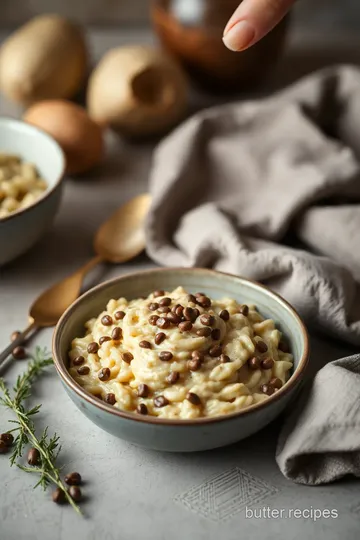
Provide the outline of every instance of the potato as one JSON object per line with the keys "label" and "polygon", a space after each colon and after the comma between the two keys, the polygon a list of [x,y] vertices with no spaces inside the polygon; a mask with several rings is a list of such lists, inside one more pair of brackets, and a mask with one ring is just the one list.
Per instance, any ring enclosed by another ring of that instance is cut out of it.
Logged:
{"label": "potato", "polygon": [[181,120],[186,110],[188,99],[188,85],[187,80],[180,67],[166,54],[151,47],[141,46],[130,46],[110,50],[103,58],[90,77],[87,98],[87,104],[90,115],[95,121],[109,125],[126,136],[135,137],[140,137],[160,134],[172,127]]}
{"label": "potato", "polygon": [[91,119],[83,108],[75,104],[65,100],[46,100],[32,105],[24,114],[23,120],[38,127],[53,137],[59,144],[65,153],[67,166],[66,171],[70,174],[79,174],[88,171],[100,162],[104,154],[104,140],[102,128]]}
{"label": "potato", "polygon": [[34,18],[9,37],[2,46],[0,50],[0,89],[10,100],[26,105],[45,99],[60,98],[71,98],[79,91],[85,79],[87,72],[87,53],[85,41],[81,30],[65,18],[55,15],[42,15]]}

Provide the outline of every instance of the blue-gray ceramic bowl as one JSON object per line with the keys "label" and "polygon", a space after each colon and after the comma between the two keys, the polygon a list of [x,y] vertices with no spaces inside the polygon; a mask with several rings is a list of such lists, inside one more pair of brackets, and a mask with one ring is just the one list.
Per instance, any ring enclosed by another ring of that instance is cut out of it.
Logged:
{"label": "blue-gray ceramic bowl", "polygon": [[23,159],[36,165],[37,169],[48,185],[44,194],[28,207],[10,214],[9,216],[0,219],[0,266],[8,263],[27,251],[35,244],[50,227],[57,213],[61,200],[62,183],[65,167],[65,158],[62,150],[55,140],[44,132],[35,127],[20,121],[9,118],[0,118],[0,153],[6,153],[18,155]]}
{"label": "blue-gray ceramic bowl", "polygon": [[[205,269],[170,268],[153,270],[125,275],[97,286],[82,296],[64,313],[55,330],[53,340],[53,352],[56,369],[67,393],[79,409],[95,424],[111,434],[141,446],[162,451],[183,452],[200,451],[224,446],[238,441],[258,431],[269,423],[290,405],[291,400],[299,388],[308,362],[309,352],[308,336],[305,326],[296,312],[285,300],[261,285],[243,278]],[[294,371],[288,382],[266,401],[254,405],[235,414],[211,418],[201,418],[193,420],[171,420],[137,415],[119,410],[89,394],[74,381],[67,371],[68,357],[72,339],[84,334],[84,323],[101,312],[111,298],[125,297],[130,299],[142,296],[159,289],[172,290],[180,285],[190,292],[203,291],[212,298],[231,297],[242,303],[255,303],[262,314],[275,320],[278,328],[288,337],[294,357]]]}

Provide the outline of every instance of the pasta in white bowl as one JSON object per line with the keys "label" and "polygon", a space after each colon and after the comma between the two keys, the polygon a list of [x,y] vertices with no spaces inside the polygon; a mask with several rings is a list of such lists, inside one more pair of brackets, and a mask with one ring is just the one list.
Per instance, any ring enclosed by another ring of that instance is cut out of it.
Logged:
{"label": "pasta in white bowl", "polygon": [[19,156],[5,153],[0,153],[0,219],[6,217],[15,212],[25,208],[33,204],[38,198],[42,196],[48,187],[46,181],[40,177],[39,173],[36,167],[33,163],[22,161]]}
{"label": "pasta in white bowl", "polygon": [[49,229],[55,218],[61,203],[62,192],[65,167],[65,157],[63,151],[57,142],[46,133],[27,123],[14,119],[2,117],[0,121],[0,266],[4,265],[17,258],[33,247]]}

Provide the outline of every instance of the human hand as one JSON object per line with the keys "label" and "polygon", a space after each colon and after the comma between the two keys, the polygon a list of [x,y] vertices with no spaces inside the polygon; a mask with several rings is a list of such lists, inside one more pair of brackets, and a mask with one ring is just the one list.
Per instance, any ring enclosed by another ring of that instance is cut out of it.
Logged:
{"label": "human hand", "polygon": [[295,0],[243,0],[229,21],[225,29],[223,40],[225,44],[230,50],[237,51],[241,51],[246,49],[253,45],[261,39],[277,25],[286,14],[295,2]]}

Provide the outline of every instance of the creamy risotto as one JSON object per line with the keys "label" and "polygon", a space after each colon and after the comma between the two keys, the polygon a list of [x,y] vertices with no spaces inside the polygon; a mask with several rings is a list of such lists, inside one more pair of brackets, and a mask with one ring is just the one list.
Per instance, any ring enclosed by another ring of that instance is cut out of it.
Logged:
{"label": "creamy risotto", "polygon": [[26,208],[35,202],[44,192],[47,188],[47,184],[40,176],[34,164],[22,161],[20,157],[12,155],[0,153],[0,219],[8,216],[14,212]]}
{"label": "creamy risotto", "polygon": [[188,294],[181,286],[172,292],[156,291],[147,298],[128,301],[124,298],[110,301],[102,314],[86,323],[86,335],[73,340],[70,352],[70,375],[87,391],[115,407],[138,414],[177,419],[192,419],[202,417],[212,417],[233,413],[266,399],[277,391],[287,380],[293,365],[293,358],[280,332],[272,319],[264,319],[254,305],[242,305],[230,298],[212,300],[202,293]]}

